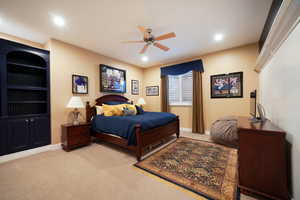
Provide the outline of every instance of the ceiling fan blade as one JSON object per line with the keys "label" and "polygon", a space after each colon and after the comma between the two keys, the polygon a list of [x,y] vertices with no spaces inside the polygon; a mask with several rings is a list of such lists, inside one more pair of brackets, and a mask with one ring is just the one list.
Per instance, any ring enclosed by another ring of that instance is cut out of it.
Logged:
{"label": "ceiling fan blade", "polygon": [[169,49],[169,48],[157,42],[156,41],[153,45],[165,51],[168,51]]}
{"label": "ceiling fan blade", "polygon": [[157,41],[163,40],[171,38],[176,37],[176,34],[173,32],[169,32],[171,33],[164,34],[160,36],[156,37],[155,38],[156,42]]}
{"label": "ceiling fan blade", "polygon": [[122,41],[122,43],[144,43],[144,41],[142,40],[138,40],[140,41]]}
{"label": "ceiling fan blade", "polygon": [[150,44],[146,44],[140,52],[140,54],[144,54],[146,51],[149,45]]}
{"label": "ceiling fan blade", "polygon": [[142,26],[138,26],[138,28],[142,34],[143,34],[144,38],[148,38],[149,37],[149,33],[147,32],[147,28],[146,28]]}
{"label": "ceiling fan blade", "polygon": [[146,28],[142,26],[137,26],[138,28],[141,32],[142,33],[144,34],[146,32]]}

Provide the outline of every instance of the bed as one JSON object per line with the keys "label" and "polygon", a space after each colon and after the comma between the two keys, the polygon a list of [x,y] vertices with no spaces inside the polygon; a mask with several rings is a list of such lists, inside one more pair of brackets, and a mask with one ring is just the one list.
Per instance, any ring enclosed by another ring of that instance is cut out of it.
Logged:
{"label": "bed", "polygon": [[[107,117],[96,115],[96,110],[95,106],[91,106],[89,102],[87,102],[86,107],[86,118],[87,122],[92,122],[92,127],[91,134],[100,140],[120,146],[129,150],[135,153],[137,159],[139,162],[144,154],[144,152],[147,147],[157,142],[174,134],[176,134],[177,138],[179,137],[179,117],[173,115],[169,113],[147,112],[143,114],[135,116]],[[131,103],[126,97],[118,95],[105,95],[95,100],[96,101],[95,105],[101,106],[104,102],[118,102]]]}

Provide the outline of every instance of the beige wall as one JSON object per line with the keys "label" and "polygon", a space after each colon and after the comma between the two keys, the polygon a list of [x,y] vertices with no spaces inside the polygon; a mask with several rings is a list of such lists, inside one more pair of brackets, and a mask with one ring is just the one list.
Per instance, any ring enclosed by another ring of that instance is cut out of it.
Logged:
{"label": "beige wall", "polygon": [[[140,80],[140,93],[142,97],[143,79],[143,70],[140,68],[98,54],[85,49],[81,48],[56,40],[50,39],[45,45],[25,40],[15,37],[3,34],[0,34],[0,38],[18,42],[39,48],[42,48],[50,50],[50,62],[51,96],[51,117],[52,139],[52,144],[60,143],[61,124],[69,122],[71,121],[70,114],[71,109],[67,109],[66,105],[73,94],[72,93],[72,82],[71,80],[72,74],[83,75],[88,76],[89,80],[89,93],[86,95],[80,95],[84,102],[89,101],[93,103],[95,99],[101,96],[99,78],[99,64],[103,64],[127,70],[127,93],[123,95],[136,102],[139,96],[130,94],[131,88],[131,79]],[[80,120],[85,121],[85,109],[80,109],[82,115]]]}
{"label": "beige wall", "polygon": [[[258,88],[258,74],[253,71],[258,53],[258,49],[257,44],[252,44],[201,56],[193,59],[202,59],[204,67],[203,80],[204,107],[205,129],[208,131],[212,122],[218,118],[223,116],[230,115],[249,116],[249,92]],[[220,99],[210,99],[210,76],[212,75],[226,73],[237,72],[242,71],[244,72],[244,98]],[[181,128],[192,128],[192,107],[184,106],[179,107],[177,106],[172,106],[170,111],[180,116],[181,124]],[[151,85],[160,85],[160,65],[155,67],[144,69],[144,87]],[[145,96],[144,94],[147,104],[145,108],[152,111],[160,111],[160,97]],[[170,63],[171,65],[176,63]],[[180,61],[179,63],[185,61]]]}
{"label": "beige wall", "polygon": [[[149,86],[155,86],[159,85],[159,89],[161,93],[160,80],[160,67],[150,67],[152,68],[148,68],[144,69],[143,74],[143,83],[144,87]],[[144,88],[143,93],[143,95],[146,102],[146,105],[143,107],[147,110],[152,111],[160,111],[160,96],[146,96],[146,91]]]}
{"label": "beige wall", "polygon": [[[127,93],[123,95],[136,102],[139,96],[130,94],[131,88],[131,79],[140,80],[140,88],[144,88],[142,86],[143,69],[139,68],[121,62],[75,46],[55,40],[51,40],[50,43],[51,58],[50,56],[51,66],[51,92],[52,136],[52,143],[60,143],[60,125],[70,120],[69,117],[70,109],[66,109],[66,105],[72,95],[72,84],[71,80],[72,74],[75,74],[88,76],[89,80],[89,95],[80,95],[85,103],[87,101],[93,102],[97,98],[101,96],[100,90],[99,73],[99,64],[104,64],[126,70],[127,72]],[[85,110],[83,108],[81,113],[85,114]]]}

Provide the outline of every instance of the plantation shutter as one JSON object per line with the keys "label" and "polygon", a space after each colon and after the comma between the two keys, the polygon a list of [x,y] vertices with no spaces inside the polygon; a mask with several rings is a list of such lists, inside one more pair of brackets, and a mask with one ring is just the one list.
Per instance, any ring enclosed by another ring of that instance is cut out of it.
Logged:
{"label": "plantation shutter", "polygon": [[190,104],[192,103],[193,93],[192,95],[193,89],[193,79],[192,81],[193,76],[192,71],[190,71],[185,74],[181,75],[172,76],[168,76],[168,85],[169,103],[172,104]]}
{"label": "plantation shutter", "polygon": [[192,102],[193,88],[193,82],[192,80],[193,76],[192,71],[191,71],[187,73],[182,75],[182,91],[181,89],[182,97],[182,102]]}
{"label": "plantation shutter", "polygon": [[168,89],[169,91],[169,103],[181,102],[180,101],[180,76],[171,76],[167,77],[170,79],[168,79],[169,85]]}

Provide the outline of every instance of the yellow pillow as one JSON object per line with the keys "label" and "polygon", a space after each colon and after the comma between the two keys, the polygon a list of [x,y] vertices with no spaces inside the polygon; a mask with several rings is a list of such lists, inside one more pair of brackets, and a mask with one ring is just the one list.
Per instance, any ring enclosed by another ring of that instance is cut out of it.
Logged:
{"label": "yellow pillow", "polygon": [[109,105],[103,104],[103,110],[104,116],[122,116],[123,114],[123,108],[126,107],[126,104],[113,105]]}
{"label": "yellow pillow", "polygon": [[114,114],[113,110],[106,110],[103,112],[104,116],[114,116]]}
{"label": "yellow pillow", "polygon": [[103,113],[103,107],[101,106],[97,106],[96,104],[96,114],[98,115],[102,115]]}
{"label": "yellow pillow", "polygon": [[126,104],[126,106],[129,110],[133,110],[134,111],[134,115],[138,114],[137,113],[137,111],[135,105],[130,104]]}
{"label": "yellow pillow", "polygon": [[104,116],[112,116],[116,115],[115,112],[116,112],[115,109],[117,108],[106,105],[101,106],[103,107],[103,112]]}

